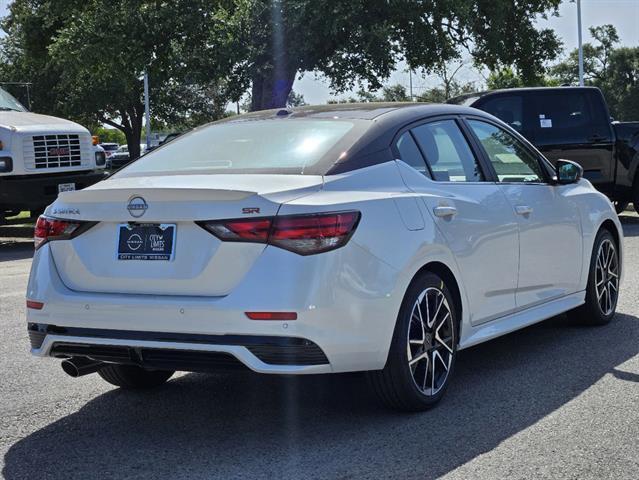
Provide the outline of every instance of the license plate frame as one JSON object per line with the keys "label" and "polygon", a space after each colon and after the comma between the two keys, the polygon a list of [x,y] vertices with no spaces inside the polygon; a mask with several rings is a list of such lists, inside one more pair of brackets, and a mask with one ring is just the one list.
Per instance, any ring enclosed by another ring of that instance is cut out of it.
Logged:
{"label": "license plate frame", "polygon": [[76,190],[76,186],[75,182],[72,182],[68,183],[62,183],[57,185],[58,193],[59,194],[65,192],[74,191]]}
{"label": "license plate frame", "polygon": [[116,259],[120,261],[172,261],[175,256],[176,235],[177,227],[175,223],[121,223],[117,227]]}

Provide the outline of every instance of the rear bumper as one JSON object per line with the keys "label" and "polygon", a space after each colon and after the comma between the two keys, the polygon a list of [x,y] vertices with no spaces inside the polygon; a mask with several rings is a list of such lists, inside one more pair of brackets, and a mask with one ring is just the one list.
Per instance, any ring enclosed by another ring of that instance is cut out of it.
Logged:
{"label": "rear bumper", "polygon": [[[32,354],[39,356],[56,356],[56,346],[69,345],[79,348],[90,346],[124,347],[120,354],[129,356],[131,352],[144,360],[144,353],[191,352],[228,354],[250,369],[262,373],[295,374],[345,372],[382,369],[385,363],[398,312],[408,281],[397,270],[378,260],[352,241],[346,247],[320,255],[304,257],[276,248],[267,248],[245,277],[228,295],[218,297],[80,292],[69,288],[62,282],[48,243],[35,252],[26,298],[45,303],[42,310],[27,309],[27,322],[39,325],[41,343],[33,345]],[[245,311],[296,311],[298,319],[287,321],[262,321],[248,319]]]}
{"label": "rear bumper", "polygon": [[149,368],[190,371],[213,371],[231,369],[240,369],[245,366],[255,371],[265,373],[325,373],[329,364],[328,359],[316,344],[308,340],[294,337],[235,335],[200,335],[160,332],[131,331],[61,327],[42,324],[28,324],[28,330],[33,354],[40,356],[50,356],[58,358],[83,357],[108,363],[131,364]]}
{"label": "rear bumper", "polygon": [[84,172],[42,174],[11,176],[0,176],[0,209],[13,209],[26,210],[45,207],[55,201],[58,195],[58,184],[75,183],[75,188],[79,190],[94,184],[106,177],[104,170],[91,170]]}

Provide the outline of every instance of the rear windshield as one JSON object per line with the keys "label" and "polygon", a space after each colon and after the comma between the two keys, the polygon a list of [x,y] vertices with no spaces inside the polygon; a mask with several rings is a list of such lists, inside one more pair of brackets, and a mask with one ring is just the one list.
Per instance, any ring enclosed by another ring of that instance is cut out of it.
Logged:
{"label": "rear windshield", "polygon": [[355,141],[349,133],[356,125],[351,121],[337,120],[296,119],[289,118],[221,122],[202,127],[173,140],[162,147],[142,157],[119,172],[116,176],[133,176],[151,174],[180,173],[317,173],[317,169],[311,168],[327,157],[332,157],[331,165],[337,160],[341,151],[345,151]]}

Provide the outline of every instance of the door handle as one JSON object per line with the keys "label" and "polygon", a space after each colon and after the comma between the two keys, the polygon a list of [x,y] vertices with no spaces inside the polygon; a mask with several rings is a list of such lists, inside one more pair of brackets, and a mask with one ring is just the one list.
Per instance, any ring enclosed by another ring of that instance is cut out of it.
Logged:
{"label": "door handle", "polygon": [[433,208],[434,215],[441,218],[451,217],[457,214],[457,210],[455,207],[451,206],[438,206]]}
{"label": "door handle", "polygon": [[533,212],[533,208],[529,206],[523,205],[517,205],[519,206],[515,206],[515,210],[516,214],[524,216],[531,214]]}

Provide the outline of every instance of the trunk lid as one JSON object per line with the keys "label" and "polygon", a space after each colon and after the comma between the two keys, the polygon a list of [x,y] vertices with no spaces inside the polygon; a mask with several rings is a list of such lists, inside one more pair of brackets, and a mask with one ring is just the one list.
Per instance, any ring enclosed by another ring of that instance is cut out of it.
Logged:
{"label": "trunk lid", "polygon": [[[170,295],[219,296],[227,295],[241,280],[264,250],[265,244],[222,242],[209,232],[197,225],[195,221],[273,216],[283,203],[322,189],[322,177],[302,175],[187,175],[111,178],[81,191],[64,193],[47,210],[47,214],[55,217],[98,222],[95,226],[72,240],[51,242],[50,246],[54,260],[62,281],[72,290],[87,292]],[[172,260],[123,260],[118,258],[118,251],[122,250],[120,235],[125,225],[129,229],[149,224],[175,225]]]}

